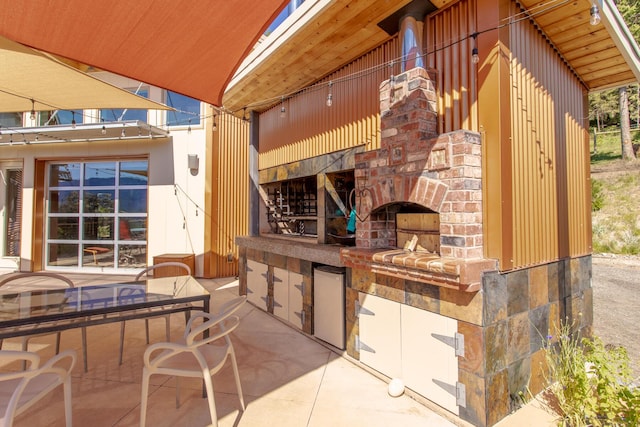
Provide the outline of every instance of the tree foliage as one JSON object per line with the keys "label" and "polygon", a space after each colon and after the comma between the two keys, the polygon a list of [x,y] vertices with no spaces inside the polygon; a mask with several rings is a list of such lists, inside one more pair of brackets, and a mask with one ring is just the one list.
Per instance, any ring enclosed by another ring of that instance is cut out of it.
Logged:
{"label": "tree foliage", "polygon": [[[593,93],[589,95],[590,112],[589,115],[592,127],[600,131],[610,126],[618,128],[620,125],[620,116],[619,93],[618,89],[614,89]],[[640,2],[637,0],[617,0],[616,5],[636,42],[640,45]],[[640,99],[639,86],[636,84],[627,87],[629,111],[629,118],[633,128],[640,127],[640,111],[639,107]]]}

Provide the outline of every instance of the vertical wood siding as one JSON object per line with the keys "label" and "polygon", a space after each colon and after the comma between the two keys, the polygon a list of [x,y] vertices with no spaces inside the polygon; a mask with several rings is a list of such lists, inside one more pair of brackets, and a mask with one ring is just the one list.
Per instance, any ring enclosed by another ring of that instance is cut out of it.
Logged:
{"label": "vertical wood siding", "polygon": [[[249,171],[248,164],[249,142],[249,123],[232,115],[222,113],[216,117],[217,131],[213,132],[212,145],[211,168],[210,197],[210,208],[207,213],[210,226],[209,239],[205,239],[210,255],[205,271],[205,277],[223,277],[236,276],[238,272],[238,255],[235,240],[236,236],[248,234],[248,210]],[[230,252],[233,256],[233,262],[229,263],[226,258]]]}
{"label": "vertical wood siding", "polygon": [[[379,121],[379,84],[394,74],[399,73],[399,65],[396,60],[393,66],[389,66],[390,62],[399,57],[398,39],[394,37],[385,43],[323,79],[317,84],[298,93],[289,95],[284,100],[260,115],[260,147],[259,168],[263,169],[317,156],[360,145],[365,145],[367,150],[379,149],[380,138]],[[329,82],[332,82],[331,89],[334,104],[328,108],[326,102],[329,91]],[[281,106],[285,106],[286,114],[281,118]]]}
{"label": "vertical wood siding", "polygon": [[428,17],[425,22],[424,40],[423,44],[427,53],[427,68],[436,69],[437,83],[439,132],[444,133],[462,129],[478,131],[477,117],[477,86],[476,67],[471,61],[471,56],[474,45],[473,38],[469,36],[476,31],[475,18],[476,0],[462,0]]}
{"label": "vertical wood siding", "polygon": [[[583,255],[591,252],[589,153],[585,119],[587,115],[584,99],[585,93],[579,81],[541,34],[529,21],[525,20],[510,26],[512,99],[511,118],[512,135],[513,201],[513,228],[514,268],[535,264],[569,256]],[[514,4],[512,15],[520,11]]]}

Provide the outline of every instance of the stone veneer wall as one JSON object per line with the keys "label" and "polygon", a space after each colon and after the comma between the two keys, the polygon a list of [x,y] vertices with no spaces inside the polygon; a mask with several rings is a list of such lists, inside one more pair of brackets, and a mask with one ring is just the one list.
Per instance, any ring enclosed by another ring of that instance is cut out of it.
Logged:
{"label": "stone veneer wall", "polygon": [[480,134],[463,130],[441,135],[437,134],[435,74],[422,68],[414,68],[380,85],[381,131],[381,149],[356,155],[356,208],[358,219],[356,235],[356,248],[383,248],[396,246],[395,214],[387,215],[381,207],[400,202],[410,202],[440,213],[440,256],[470,259],[483,258],[481,163]]}
{"label": "stone veneer wall", "polygon": [[554,326],[564,319],[575,323],[583,335],[590,336],[593,321],[591,277],[591,256],[566,260],[507,273],[485,272],[481,292],[471,293],[373,273],[367,270],[353,268],[348,270],[346,295],[347,351],[349,356],[359,360],[355,337],[359,334],[358,320],[354,313],[359,291],[446,316],[458,320],[458,332],[465,336],[465,356],[458,358],[458,380],[466,386],[466,407],[460,407],[460,418],[477,426],[491,426],[505,417],[521,404],[520,392],[538,394],[545,386],[544,368],[545,360],[543,346],[549,334],[551,343],[558,339]]}

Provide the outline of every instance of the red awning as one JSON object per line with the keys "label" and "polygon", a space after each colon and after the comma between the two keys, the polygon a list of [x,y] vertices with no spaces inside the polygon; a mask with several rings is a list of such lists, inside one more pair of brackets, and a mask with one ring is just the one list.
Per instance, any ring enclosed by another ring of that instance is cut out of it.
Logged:
{"label": "red awning", "polygon": [[240,63],[282,8],[287,4],[288,0],[219,0],[215,1],[171,0],[121,0],[103,1],[69,0],[60,1],[50,0],[0,0],[0,35],[28,46],[179,93],[219,106],[226,86]]}

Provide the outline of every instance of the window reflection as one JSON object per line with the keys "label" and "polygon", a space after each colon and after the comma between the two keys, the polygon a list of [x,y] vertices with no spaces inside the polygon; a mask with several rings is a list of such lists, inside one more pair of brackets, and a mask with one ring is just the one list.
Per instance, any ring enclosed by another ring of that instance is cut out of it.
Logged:
{"label": "window reflection", "polygon": [[134,161],[132,162],[122,162],[120,166],[120,174],[119,179],[120,185],[146,185],[148,181],[148,161]]}
{"label": "window reflection", "polygon": [[84,218],[83,225],[83,239],[88,240],[114,240],[114,218],[92,217]]}
{"label": "window reflection", "polygon": [[115,185],[116,164],[112,162],[107,163],[89,163],[85,164],[84,183],[85,186],[111,186]]}
{"label": "window reflection", "polygon": [[49,239],[66,240],[78,240],[79,218],[75,217],[51,217],[49,220]]}
{"label": "window reflection", "polygon": [[83,192],[83,213],[114,213],[115,197],[115,190],[87,190]]}
{"label": "window reflection", "polygon": [[79,209],[79,192],[76,190],[53,190],[49,192],[49,211],[53,213],[78,213]]}
{"label": "window reflection", "polygon": [[48,265],[55,266],[78,266],[78,244],[64,244],[54,243],[48,245]]}
{"label": "window reflection", "polygon": [[169,106],[174,108],[175,110],[166,112],[166,125],[171,126],[200,125],[200,101],[171,91],[166,91],[166,104]]}
{"label": "window reflection", "polygon": [[141,213],[147,211],[147,191],[143,189],[130,189],[125,190],[119,190],[119,212],[124,213]]}
{"label": "window reflection", "polygon": [[78,163],[70,163],[66,164],[54,164],[50,166],[49,183],[50,187],[63,187],[78,186],[80,182],[81,165]]}

